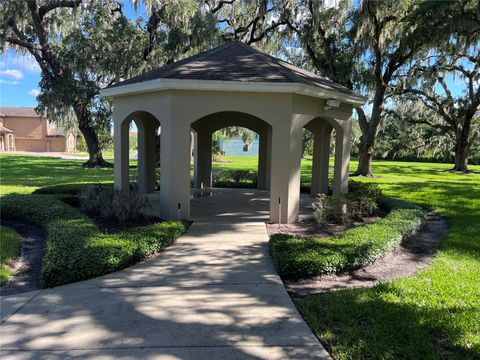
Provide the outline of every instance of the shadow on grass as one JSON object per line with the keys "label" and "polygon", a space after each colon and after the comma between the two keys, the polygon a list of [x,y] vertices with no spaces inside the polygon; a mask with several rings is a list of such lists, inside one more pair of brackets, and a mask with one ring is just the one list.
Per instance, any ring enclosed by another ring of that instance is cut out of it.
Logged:
{"label": "shadow on grass", "polygon": [[429,303],[421,305],[399,301],[405,294],[393,285],[384,284],[368,290],[349,290],[347,297],[344,292],[325,293],[298,302],[299,308],[322,342],[334,358],[367,359],[385,359],[389,358],[416,359],[478,359],[480,352],[479,344],[468,347],[461,343],[466,340],[458,324],[470,321],[473,328],[473,320],[478,314],[478,309],[471,306],[440,306]]}

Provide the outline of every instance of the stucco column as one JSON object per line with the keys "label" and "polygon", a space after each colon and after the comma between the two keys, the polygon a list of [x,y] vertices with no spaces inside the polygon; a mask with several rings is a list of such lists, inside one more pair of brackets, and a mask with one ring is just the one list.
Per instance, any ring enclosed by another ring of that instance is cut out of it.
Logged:
{"label": "stucco column", "polygon": [[190,191],[190,125],[182,121],[176,121],[170,116],[162,117],[161,140],[161,165],[160,216],[164,219],[179,219],[178,207],[180,204],[180,219],[189,219]]}
{"label": "stucco column", "polygon": [[330,142],[332,130],[332,126],[325,121],[319,120],[318,125],[313,129],[314,137],[313,151],[312,168],[311,195],[315,195],[320,193],[324,194],[328,194],[328,186]]}
{"label": "stucco column", "polygon": [[338,121],[341,126],[341,129],[336,129],[334,174],[333,185],[333,195],[343,194],[348,192],[349,163],[350,159],[350,146],[351,142],[352,120],[350,119],[343,121]]}
{"label": "stucco column", "polygon": [[154,192],[155,188],[155,136],[157,125],[155,122],[148,119],[142,119],[137,123],[138,133],[138,185],[141,193],[149,193]]}
{"label": "stucco column", "polygon": [[268,190],[270,187],[270,181],[271,149],[271,145],[272,131],[270,126],[259,132],[259,146],[258,169],[257,188],[263,190]]}
{"label": "stucco column", "polygon": [[[298,220],[300,192],[300,173],[302,146],[302,135],[303,125],[296,122],[293,116],[281,121],[277,121],[272,130],[271,174],[270,197],[270,222],[278,222],[280,217],[282,223],[292,223]],[[281,203],[281,211],[279,208],[279,198]],[[279,209],[282,213],[279,217]]]}
{"label": "stucco column", "polygon": [[114,151],[115,155],[114,168],[114,183],[115,189],[122,191],[129,189],[129,139],[128,135],[129,131],[129,119],[115,119],[114,126]]}
{"label": "stucco column", "polygon": [[201,129],[197,131],[196,140],[197,140],[195,158],[195,170],[194,187],[199,189],[202,188],[207,188],[212,186],[212,132],[206,129]]}

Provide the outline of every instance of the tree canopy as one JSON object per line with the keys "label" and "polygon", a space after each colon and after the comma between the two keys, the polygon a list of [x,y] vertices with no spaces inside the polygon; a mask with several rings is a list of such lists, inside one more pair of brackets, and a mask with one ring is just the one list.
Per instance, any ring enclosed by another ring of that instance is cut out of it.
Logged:
{"label": "tree canopy", "polygon": [[[134,7],[144,6],[146,12],[133,20],[124,14],[124,2],[119,0],[28,0],[20,2],[7,0],[0,3],[0,44],[2,51],[11,48],[23,53],[30,53],[38,63],[42,71],[40,87],[39,108],[58,116],[73,112],[79,128],[86,140],[90,155],[89,166],[104,165],[99,138],[110,133],[111,115],[110,103],[98,97],[99,89],[123,79],[183,58],[232,40],[241,41],[313,71],[369,97],[367,106],[355,110],[360,132],[356,154],[359,158],[358,175],[371,176],[371,162],[375,156],[395,153],[381,150],[376,145],[379,134],[384,137],[386,129],[401,130],[406,116],[414,115],[402,103],[421,104],[422,114],[421,120],[415,116],[407,123],[422,135],[428,126],[438,135],[451,138],[451,152],[455,154],[455,170],[467,172],[469,155],[477,140],[479,61],[480,2],[473,0],[443,1],[409,0],[364,0],[360,1],[282,0],[130,0]],[[454,80],[456,89],[450,89]]]}

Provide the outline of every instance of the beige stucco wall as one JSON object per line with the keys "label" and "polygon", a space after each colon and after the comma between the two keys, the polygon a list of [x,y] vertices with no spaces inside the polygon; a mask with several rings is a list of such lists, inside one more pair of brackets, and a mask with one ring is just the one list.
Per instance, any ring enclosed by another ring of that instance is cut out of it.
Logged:
{"label": "beige stucco wall", "polygon": [[47,119],[38,117],[19,117],[7,116],[3,118],[3,126],[13,131],[15,139],[15,147],[17,151],[32,151],[41,152],[45,151],[58,152],[65,152],[65,138],[61,137],[47,137],[48,131]]}
{"label": "beige stucco wall", "polygon": [[9,116],[4,118],[4,126],[14,131],[16,139],[44,139],[47,134],[47,127],[45,118],[35,117],[11,117]]}
{"label": "beige stucco wall", "polygon": [[[148,112],[161,122],[161,189],[160,193],[161,217],[168,218],[176,218],[178,213],[177,204],[181,205],[181,218],[189,218],[190,184],[190,133],[197,120],[210,115],[213,123],[209,130],[221,126],[222,119],[211,115],[222,112],[235,112],[248,114],[259,119],[271,127],[270,159],[270,213],[272,221],[295,222],[298,216],[300,181],[300,168],[303,127],[313,120],[331,125],[338,133],[336,144],[334,186],[334,193],[346,192],[348,183],[348,170],[352,106],[344,103],[338,108],[329,109],[325,107],[325,100],[308,96],[285,93],[277,93],[209,91],[165,90],[156,92],[114,97],[115,147],[116,157],[121,154],[122,160],[115,162],[115,184],[118,189],[128,188],[128,149],[121,143],[127,143],[128,129],[127,123],[143,112]],[[225,117],[224,122],[225,126],[230,126],[235,123]],[[278,198],[282,202],[281,215],[279,215]]]}

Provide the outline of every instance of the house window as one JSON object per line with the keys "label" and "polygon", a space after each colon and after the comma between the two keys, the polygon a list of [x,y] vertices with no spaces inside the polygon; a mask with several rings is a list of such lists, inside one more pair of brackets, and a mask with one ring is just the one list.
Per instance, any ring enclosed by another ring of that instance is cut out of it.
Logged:
{"label": "house window", "polygon": [[249,150],[249,145],[248,144],[244,144],[243,148],[243,152],[248,152]]}

